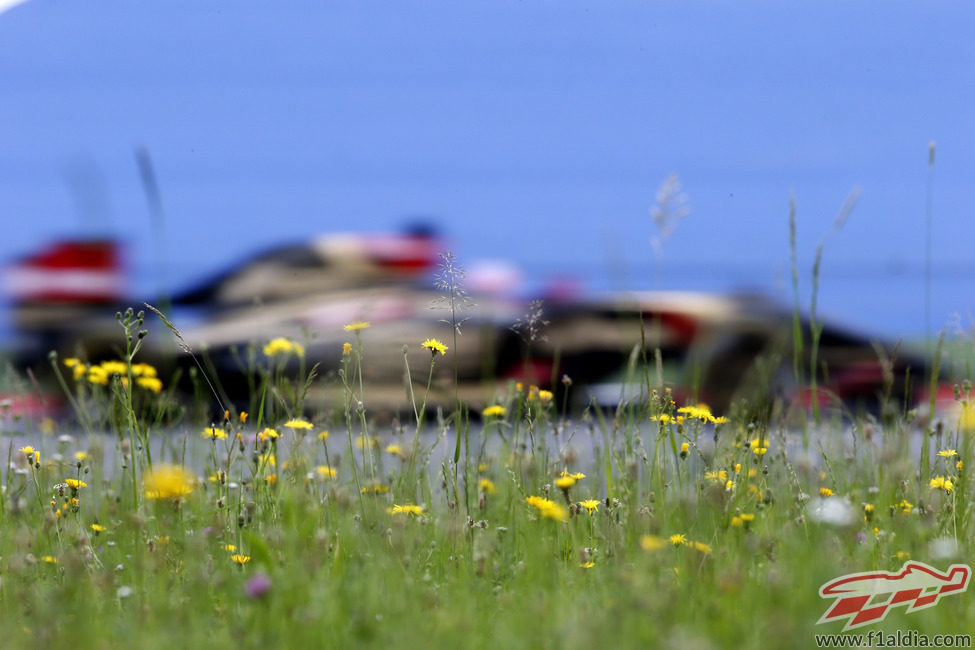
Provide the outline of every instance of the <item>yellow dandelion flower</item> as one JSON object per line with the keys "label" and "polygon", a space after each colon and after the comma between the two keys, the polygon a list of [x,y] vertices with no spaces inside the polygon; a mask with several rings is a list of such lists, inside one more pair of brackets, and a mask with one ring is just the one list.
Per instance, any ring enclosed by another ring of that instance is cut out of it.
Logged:
{"label": "yellow dandelion flower", "polygon": [[735,482],[730,479],[726,481],[725,486],[725,490],[729,492],[734,490],[736,486]]}
{"label": "yellow dandelion flower", "polygon": [[711,481],[715,483],[722,483],[728,481],[728,476],[726,471],[722,470],[718,470],[716,471],[709,471],[705,473],[705,479]]}
{"label": "yellow dandelion flower", "polygon": [[391,444],[386,447],[384,451],[389,454],[397,456],[401,458],[406,457],[400,445],[396,444]]}
{"label": "yellow dandelion flower", "polygon": [[957,451],[954,449],[946,449],[938,451],[937,455],[941,457],[948,458],[953,457],[957,455]]}
{"label": "yellow dandelion flower", "polygon": [[682,413],[691,418],[696,418],[705,421],[709,420],[712,416],[709,407],[703,404],[695,406],[685,406],[677,409],[677,413]]}
{"label": "yellow dandelion flower", "polygon": [[53,556],[49,555],[45,555],[41,558],[43,562],[51,564],[56,564],[58,559]]}
{"label": "yellow dandelion flower", "polygon": [[305,430],[312,429],[313,425],[309,422],[303,419],[297,418],[299,419],[292,419],[282,425],[287,428],[290,428],[294,430]]}
{"label": "yellow dandelion flower", "polygon": [[344,326],[344,331],[357,331],[369,328],[371,323],[364,321],[356,321],[348,324]]}
{"label": "yellow dandelion flower", "polygon": [[231,560],[236,564],[242,566],[250,562],[252,557],[246,555],[238,554],[231,555]]}
{"label": "yellow dandelion flower", "polygon": [[24,454],[28,457],[34,456],[36,452],[32,446],[28,445],[20,448],[19,451]]}
{"label": "yellow dandelion flower", "polygon": [[388,486],[381,484],[373,484],[371,485],[363,486],[361,489],[361,493],[366,494],[366,493],[381,494],[386,494],[389,490]]}
{"label": "yellow dandelion flower", "polygon": [[975,431],[975,404],[966,401],[962,401],[959,407],[958,416],[958,431],[967,433],[970,432]]}
{"label": "yellow dandelion flower", "polygon": [[336,478],[337,474],[337,470],[335,468],[325,465],[321,465],[316,468],[316,472],[318,476],[322,479],[331,479]]}
{"label": "yellow dandelion flower", "polygon": [[554,484],[555,482],[556,487],[565,491],[571,488],[576,483],[576,479],[570,476],[562,476],[555,479]]}
{"label": "yellow dandelion flower", "polygon": [[665,547],[668,541],[655,535],[643,535],[640,539],[640,546],[646,551],[652,552],[657,551]]}
{"label": "yellow dandelion flower", "polygon": [[553,519],[559,521],[567,521],[567,512],[565,508],[558,504],[544,497],[532,496],[526,497],[526,502],[535,508],[542,517]]}
{"label": "yellow dandelion flower", "polygon": [[504,417],[506,410],[503,406],[497,405],[493,405],[486,408],[482,411],[482,417],[489,417],[493,416]]}
{"label": "yellow dandelion flower", "polygon": [[129,367],[125,362],[118,360],[114,360],[112,361],[105,361],[101,362],[100,367],[110,376],[118,374],[119,375],[128,375]]}
{"label": "yellow dandelion flower", "polygon": [[176,500],[188,495],[192,492],[194,484],[194,477],[185,468],[175,465],[156,465],[153,470],[145,475],[143,485],[146,498],[156,500]]}
{"label": "yellow dandelion flower", "polygon": [[694,548],[694,549],[704,554],[711,554],[713,550],[711,546],[705,543],[697,541],[693,541],[688,544]]}
{"label": "yellow dandelion flower", "polygon": [[439,351],[443,356],[449,348],[440,341],[436,339],[431,338],[424,341],[420,346],[431,351],[432,355]]}
{"label": "yellow dandelion flower", "polygon": [[245,411],[241,411],[239,415],[240,420],[241,424],[245,424],[249,416],[248,412]]}
{"label": "yellow dandelion flower", "polygon": [[893,557],[899,561],[905,561],[910,559],[911,557],[910,553],[905,551],[897,551]]}
{"label": "yellow dandelion flower", "polygon": [[206,427],[201,435],[205,438],[212,440],[225,440],[227,437],[227,432],[219,427]]}
{"label": "yellow dandelion flower", "polygon": [[82,488],[87,487],[87,483],[78,479],[69,478],[64,481],[72,490],[78,490]]}
{"label": "yellow dandelion flower", "polygon": [[278,337],[271,340],[264,346],[263,351],[266,356],[272,356],[294,354],[298,356],[304,356],[304,346],[284,337]]}
{"label": "yellow dandelion flower", "polygon": [[86,377],[89,383],[100,385],[108,385],[110,375],[101,367],[97,366],[93,366],[88,369]]}
{"label": "yellow dandelion flower", "polygon": [[330,436],[330,435],[329,431],[325,430],[317,434],[317,438],[322,441],[323,441],[327,440]]}
{"label": "yellow dandelion flower", "polygon": [[650,420],[654,421],[658,421],[665,424],[670,422],[674,419],[671,415],[666,413],[663,413],[659,415],[650,416]]}
{"label": "yellow dandelion flower", "polygon": [[147,378],[157,377],[158,374],[156,368],[149,364],[145,363],[135,363],[137,364],[132,364],[131,369],[133,376],[138,377],[149,377]]}
{"label": "yellow dandelion flower", "polygon": [[271,440],[279,438],[280,436],[279,432],[272,428],[266,428],[257,434],[258,438],[261,442],[266,442],[267,440]]}
{"label": "yellow dandelion flower", "polygon": [[278,478],[276,473],[272,473],[265,478],[266,483],[269,485],[274,485],[278,482]]}
{"label": "yellow dandelion flower", "polygon": [[591,560],[584,563],[580,564],[580,568],[589,569],[594,567],[595,563]]}
{"label": "yellow dandelion flower", "polygon": [[568,516],[567,510],[561,505],[550,501],[539,509],[539,513],[545,518],[551,519],[562,522],[567,521]]}
{"label": "yellow dandelion flower", "polygon": [[538,393],[538,398],[541,403],[546,404],[550,403],[554,400],[554,395],[551,391],[547,390],[540,390]]}
{"label": "yellow dandelion flower", "polygon": [[223,547],[224,550],[228,552],[232,553],[236,552],[237,548],[234,544],[225,544]]}
{"label": "yellow dandelion flower", "polygon": [[959,460],[956,464],[956,468],[959,472],[960,471],[963,469],[963,461]]}
{"label": "yellow dandelion flower", "polygon": [[379,440],[374,436],[368,437],[360,435],[356,437],[356,446],[358,449],[373,448],[377,448],[379,444]]}
{"label": "yellow dandelion flower", "polygon": [[680,546],[688,543],[686,536],[683,534],[672,534],[667,540],[674,546]]}
{"label": "yellow dandelion flower", "polygon": [[94,523],[90,525],[90,527],[95,533],[97,535],[107,530],[106,527],[96,523]]}
{"label": "yellow dandelion flower", "polygon": [[76,358],[68,358],[63,361],[65,366],[72,370],[74,380],[79,380],[84,377],[88,370],[88,366]]}
{"label": "yellow dandelion flower", "polygon": [[162,381],[156,377],[143,376],[136,379],[136,385],[142,388],[150,391],[156,394],[160,394],[163,387]]}
{"label": "yellow dandelion flower", "polygon": [[821,487],[819,491],[820,496],[824,498],[833,496],[834,492],[830,488],[826,487]]}
{"label": "yellow dandelion flower", "polygon": [[743,525],[743,521],[740,516],[735,515],[732,519],[731,522],[731,526],[734,527],[742,527]]}
{"label": "yellow dandelion flower", "polygon": [[348,356],[351,354],[352,350],[352,345],[350,342],[347,342],[343,343],[343,353],[342,351],[343,356]]}
{"label": "yellow dandelion flower", "polygon": [[945,491],[950,493],[953,489],[953,483],[950,478],[942,476],[937,476],[929,480],[929,485],[931,489],[944,489]]}
{"label": "yellow dandelion flower", "polygon": [[578,481],[579,480],[586,478],[586,474],[579,472],[569,474],[563,470],[562,476],[567,476],[572,478]]}
{"label": "yellow dandelion flower", "polygon": [[587,499],[579,502],[579,506],[585,509],[589,515],[591,515],[598,510],[598,506],[600,505],[600,501],[593,499]]}
{"label": "yellow dandelion flower", "polygon": [[689,447],[690,447],[688,442],[682,442],[680,450],[680,458],[686,458],[689,454]]}
{"label": "yellow dandelion flower", "polygon": [[394,504],[392,507],[387,509],[387,512],[391,514],[405,514],[411,516],[419,516],[423,514],[423,507],[419,505],[406,504],[404,505],[398,505]]}
{"label": "yellow dandelion flower", "polygon": [[914,505],[905,499],[901,499],[903,500],[895,506],[901,510],[903,514],[908,515],[912,512]]}
{"label": "yellow dandelion flower", "polygon": [[489,495],[492,495],[496,493],[496,489],[495,485],[491,480],[486,478],[482,478],[479,482],[478,487],[479,491]]}

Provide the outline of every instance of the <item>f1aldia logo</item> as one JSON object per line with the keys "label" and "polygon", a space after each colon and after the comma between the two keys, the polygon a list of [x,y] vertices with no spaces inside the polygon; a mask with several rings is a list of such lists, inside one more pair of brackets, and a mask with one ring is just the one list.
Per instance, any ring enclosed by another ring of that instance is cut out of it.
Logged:
{"label": "f1aldia logo", "polygon": [[935,606],[942,596],[956,595],[966,591],[971,577],[970,565],[952,564],[945,574],[922,562],[907,561],[898,572],[875,571],[844,575],[821,585],[819,595],[824,599],[837,599],[816,624],[848,619],[842,631],[846,631],[883,620],[892,607],[907,605],[907,614]]}

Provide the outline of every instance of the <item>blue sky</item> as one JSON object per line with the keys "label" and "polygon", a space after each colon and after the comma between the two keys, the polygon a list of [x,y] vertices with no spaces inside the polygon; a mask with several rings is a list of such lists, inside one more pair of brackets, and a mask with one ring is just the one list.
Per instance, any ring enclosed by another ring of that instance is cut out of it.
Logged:
{"label": "blue sky", "polygon": [[[7,227],[0,241],[0,259],[8,260],[58,235],[111,231],[129,241],[138,290],[148,290],[157,260],[164,259],[170,283],[181,287],[261,248],[332,230],[392,230],[413,214],[429,215],[440,224],[461,262],[501,257],[520,263],[538,284],[564,270],[591,288],[644,287],[726,290],[755,287],[788,302],[788,197],[795,195],[803,273],[851,188],[860,187],[861,196],[847,224],[826,245],[821,302],[824,312],[855,327],[889,336],[921,335],[928,142],[938,142],[933,182],[935,269],[932,321],[937,330],[954,314],[975,314],[975,298],[969,290],[975,184],[975,6],[964,2],[678,2],[510,1],[158,2],[31,0],[0,14],[0,218]],[[692,210],[654,261],[650,212],[658,186],[671,173],[678,174]],[[155,165],[166,217],[165,241],[154,241],[133,151],[146,146]]]}

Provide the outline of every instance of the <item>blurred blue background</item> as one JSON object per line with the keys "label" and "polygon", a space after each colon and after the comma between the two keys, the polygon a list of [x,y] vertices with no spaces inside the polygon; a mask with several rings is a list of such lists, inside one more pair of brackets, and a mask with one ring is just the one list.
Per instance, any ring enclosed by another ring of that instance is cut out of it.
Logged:
{"label": "blurred blue background", "polygon": [[[802,305],[809,306],[811,265],[817,245],[825,236],[820,311],[835,321],[879,336],[916,338],[974,314],[971,209],[975,175],[975,5],[965,2],[707,2],[482,1],[166,2],[31,0],[0,13],[0,260],[8,262],[59,236],[114,234],[128,243],[134,296],[151,294],[159,281],[181,289],[263,248],[329,231],[391,231],[418,214],[438,224],[462,264],[505,258],[524,268],[527,295],[566,274],[592,292],[625,288],[758,290],[791,305],[788,214],[791,193],[796,201]],[[690,212],[656,251],[651,242],[661,234],[651,215],[658,190],[669,174],[677,174]],[[150,153],[166,218],[162,238],[156,237],[134,153],[139,146]],[[924,315],[925,215],[931,198],[933,261],[930,323]],[[830,234],[835,216],[854,187],[861,195],[844,228]],[[935,165],[928,165],[931,141],[937,141]]]}

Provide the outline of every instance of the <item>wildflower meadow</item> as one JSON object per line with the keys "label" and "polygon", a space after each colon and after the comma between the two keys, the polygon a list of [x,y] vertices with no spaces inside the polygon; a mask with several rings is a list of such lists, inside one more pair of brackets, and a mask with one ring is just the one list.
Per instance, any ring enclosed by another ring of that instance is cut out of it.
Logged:
{"label": "wildflower meadow", "polygon": [[[392,419],[375,417],[361,366],[370,353],[370,323],[347,323],[347,343],[334,350],[340,399],[312,407],[306,397],[319,378],[301,340],[256,341],[245,399],[226,402],[199,360],[194,396],[179,396],[178,379],[139,359],[147,319],[161,319],[178,342],[178,325],[156,309],[118,314],[120,359],[50,358],[71,413],[61,421],[6,417],[7,459],[0,496],[0,620],[3,648],[186,648],[451,647],[478,648],[816,648],[815,634],[840,633],[844,622],[818,623],[834,601],[820,596],[820,586],[843,574],[898,570],[911,558],[938,568],[968,561],[972,548],[972,387],[960,381],[954,411],[927,414],[910,406],[857,414],[840,406],[819,413],[752,388],[720,414],[701,402],[680,400],[633,354],[628,381],[646,388],[612,408],[567,409],[568,376],[546,389],[510,381],[486,386],[481,404],[453,398],[434,407],[428,396],[435,367],[450,363],[461,320],[456,313],[427,339],[401,343],[429,352],[429,365],[409,368],[406,406]],[[917,612],[895,606],[871,629],[936,634],[972,633],[975,602],[962,593]],[[448,277],[442,281],[449,309],[465,299]]]}

